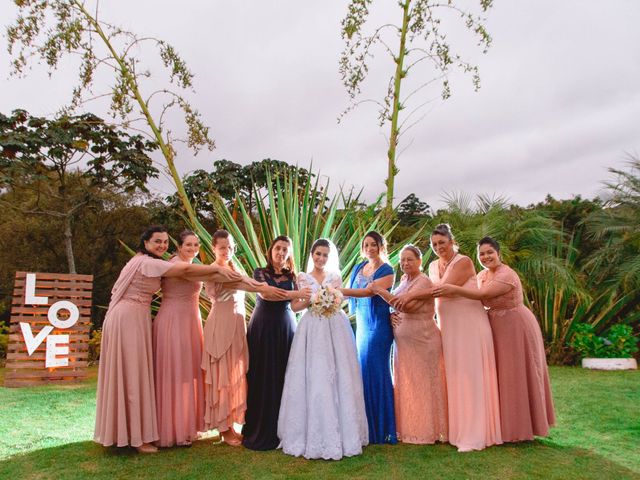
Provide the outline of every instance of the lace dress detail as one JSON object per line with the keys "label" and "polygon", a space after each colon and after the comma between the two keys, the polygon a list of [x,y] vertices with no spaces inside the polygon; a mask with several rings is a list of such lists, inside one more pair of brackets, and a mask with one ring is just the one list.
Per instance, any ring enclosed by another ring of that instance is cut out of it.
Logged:
{"label": "lace dress detail", "polygon": [[[356,353],[354,334],[346,315],[342,310],[330,317],[320,317],[307,310],[299,322],[291,349],[286,375],[278,424],[278,433],[284,453],[311,459],[321,458],[338,460],[344,456],[353,456],[362,453],[362,447],[368,444],[368,429],[364,403],[362,379]],[[314,293],[326,286],[341,287],[341,280],[338,274],[329,273],[320,285],[312,275],[301,273],[298,278],[300,288],[310,286]]]}
{"label": "lace dress detail", "polygon": [[[422,444],[431,444],[437,441],[446,442],[448,436],[447,401],[441,335],[434,318],[434,302],[431,298],[423,301],[411,312],[400,313],[401,324],[394,329],[395,342],[393,370],[396,422],[399,440],[405,443]],[[410,282],[404,276],[394,294],[406,293],[414,289],[429,289],[433,284],[424,274],[420,274]]]}
{"label": "lace dress detail", "polygon": [[[247,374],[247,405],[243,430],[243,446],[253,450],[268,450],[277,448],[279,442],[277,434],[278,416],[288,357],[296,326],[294,315],[289,301],[274,301],[266,300],[258,296],[247,330],[247,338],[249,357],[249,368]],[[254,271],[254,279],[285,290],[297,289],[296,280],[294,274],[275,274],[271,269],[261,268]]]}

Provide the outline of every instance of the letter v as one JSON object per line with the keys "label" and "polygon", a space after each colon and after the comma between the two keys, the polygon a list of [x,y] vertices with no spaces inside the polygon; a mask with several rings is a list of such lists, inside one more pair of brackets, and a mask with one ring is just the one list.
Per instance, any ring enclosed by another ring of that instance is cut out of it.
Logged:
{"label": "letter v", "polygon": [[20,322],[21,329],[27,348],[29,356],[33,355],[32,354],[44,340],[47,336],[54,328],[53,326],[49,325],[43,327],[38,334],[34,337],[31,329],[31,325],[24,322]]}

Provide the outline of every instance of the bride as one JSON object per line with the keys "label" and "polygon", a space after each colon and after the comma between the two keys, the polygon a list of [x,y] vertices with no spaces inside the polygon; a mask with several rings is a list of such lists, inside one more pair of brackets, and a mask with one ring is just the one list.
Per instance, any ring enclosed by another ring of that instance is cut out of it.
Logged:
{"label": "bride", "polygon": [[[286,454],[313,459],[318,458],[339,460],[344,456],[354,456],[362,453],[362,447],[368,444],[368,429],[364,402],[362,380],[357,359],[354,335],[346,314],[339,307],[329,308],[333,313],[321,314],[312,306],[302,317],[297,327],[288,361],[278,421],[278,436],[281,441],[280,446]],[[337,289],[342,286],[337,251],[333,243],[325,239],[317,239],[313,245],[306,273],[300,273],[298,277],[299,288],[310,286],[313,292],[311,300],[306,302],[308,308],[319,290],[329,288]]]}

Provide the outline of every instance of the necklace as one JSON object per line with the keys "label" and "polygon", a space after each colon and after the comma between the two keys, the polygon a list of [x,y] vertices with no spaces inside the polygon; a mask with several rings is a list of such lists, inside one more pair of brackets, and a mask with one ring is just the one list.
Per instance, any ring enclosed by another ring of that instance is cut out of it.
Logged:
{"label": "necklace", "polygon": [[[368,264],[363,267],[363,274],[366,276],[372,276],[382,264],[384,262],[380,261],[378,263],[374,264],[370,261]],[[370,267],[369,274],[364,271],[368,268],[366,267]]]}
{"label": "necklace", "polygon": [[440,278],[442,278],[447,269],[457,255],[457,251],[446,264],[442,265],[441,264],[439,259],[438,264],[438,266]]}

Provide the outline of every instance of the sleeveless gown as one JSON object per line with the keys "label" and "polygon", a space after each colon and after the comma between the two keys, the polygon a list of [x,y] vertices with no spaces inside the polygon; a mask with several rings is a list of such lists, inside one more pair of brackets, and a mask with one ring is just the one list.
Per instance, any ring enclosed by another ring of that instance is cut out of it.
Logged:
{"label": "sleeveless gown", "polygon": [[[393,368],[395,411],[398,437],[401,442],[416,444],[432,444],[437,441],[446,442],[448,437],[447,399],[441,334],[434,317],[434,303],[432,298],[420,302],[414,312],[399,313],[401,322],[393,331],[395,340]],[[426,289],[432,287],[432,282],[421,272],[415,279],[408,281],[405,276],[398,287],[394,290],[394,294],[403,294],[415,289]]]}
{"label": "sleeveless gown", "polygon": [[[187,445],[196,439],[198,431],[204,431],[204,385],[203,374],[200,366],[203,347],[203,332],[198,300],[203,283],[177,278],[162,278],[162,302],[153,324],[153,336],[157,411],[159,431],[159,446]],[[179,262],[179,257],[173,257],[170,262]]]}
{"label": "sleeveless gown", "polygon": [[[245,418],[246,422],[242,430],[244,447],[254,450],[269,450],[277,448],[279,442],[277,434],[278,417],[288,357],[296,326],[295,317],[288,300],[282,301],[269,301],[257,296],[256,305],[247,329],[247,338],[250,362],[247,374],[247,407]],[[277,274],[266,268],[259,268],[254,271],[254,279],[287,290],[297,289],[293,274]]]}
{"label": "sleeveless gown", "polygon": [[[502,443],[499,399],[494,349],[491,329],[486,311],[480,301],[457,297],[440,297],[435,300],[436,315],[441,329],[448,399],[449,429],[449,442],[458,447],[459,451],[481,450],[488,446]],[[457,254],[440,279],[437,260],[431,263],[429,269],[429,276],[434,284],[445,284],[455,264],[462,259],[462,255]],[[462,287],[468,288],[477,288],[476,279],[471,275]]]}
{"label": "sleeveless gown", "polygon": [[532,312],[524,305],[522,285],[516,272],[506,265],[501,265],[496,270],[492,279],[488,279],[488,270],[478,273],[478,286],[494,282],[505,283],[513,287],[505,294],[482,301],[488,309],[489,319],[492,329],[496,358],[500,403],[502,437],[504,442],[514,442],[526,440],[533,440],[535,436],[548,436],[549,427],[555,424],[554,409],[544,346],[539,324]]}
{"label": "sleeveless gown", "polygon": [[[362,454],[362,447],[368,444],[368,429],[363,394],[362,379],[357,359],[354,335],[347,316],[342,310],[330,317],[320,317],[308,309],[298,324],[290,352],[278,422],[278,433],[284,453],[309,459],[317,458],[338,460],[344,457]],[[310,274],[300,273],[298,277],[299,288],[310,286],[315,294],[323,286],[341,287],[341,280],[338,274],[328,273],[321,286]]]}
{"label": "sleeveless gown", "polygon": [[[397,443],[397,436],[394,407],[393,390],[390,367],[391,348],[393,340],[393,335],[390,319],[390,312],[388,304],[380,296],[356,298],[350,299],[350,309],[356,313],[356,342],[359,362],[362,374],[365,402],[369,431],[369,444],[389,443],[393,444]],[[365,261],[357,265],[351,275],[350,288],[365,288],[373,280],[394,274],[393,269],[389,264],[382,264],[373,275],[369,277],[363,276],[362,269],[369,262]]]}

